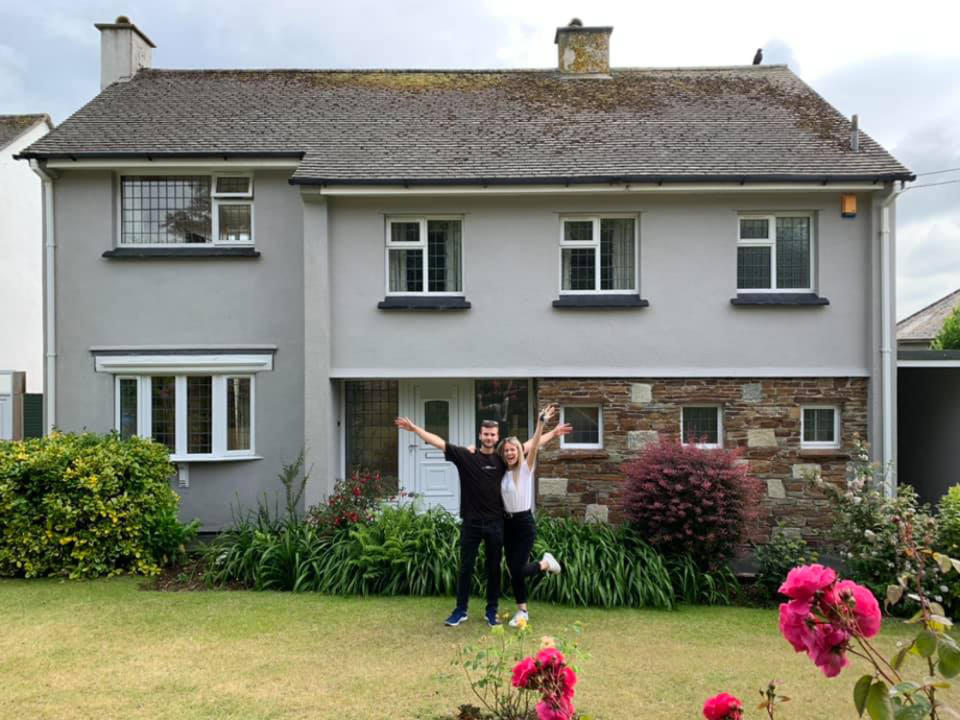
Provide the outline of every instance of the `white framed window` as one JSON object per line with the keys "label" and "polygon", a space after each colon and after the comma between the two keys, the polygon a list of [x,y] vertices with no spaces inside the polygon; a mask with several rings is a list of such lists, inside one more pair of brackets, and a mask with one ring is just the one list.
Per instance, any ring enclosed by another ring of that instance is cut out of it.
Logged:
{"label": "white framed window", "polygon": [[723,425],[722,408],[718,406],[690,406],[681,408],[681,440],[683,444],[690,444],[705,448],[718,448],[723,446]]}
{"label": "white framed window", "polygon": [[638,262],[639,242],[638,235],[639,223],[636,215],[613,214],[600,216],[566,216],[561,218],[560,257],[560,294],[621,294],[638,292]]}
{"label": "white framed window", "polygon": [[737,273],[737,291],[745,293],[758,292],[812,292],[814,285],[814,216],[809,213],[785,213],[781,214],[751,214],[738,216]]}
{"label": "white framed window", "polygon": [[560,420],[561,424],[566,422],[572,425],[573,431],[567,435],[561,436],[561,447],[577,449],[598,449],[603,447],[602,407],[594,405],[576,406],[562,406],[560,410]]}
{"label": "white framed window", "polygon": [[254,244],[254,224],[253,175],[249,173],[202,175],[168,175],[143,173],[136,175],[122,175],[119,179],[119,245],[141,247],[194,247],[198,245],[249,246]]}
{"label": "white framed window", "polygon": [[203,374],[175,375],[117,375],[115,382],[116,428],[124,438],[136,435],[152,439],[168,447],[173,461],[196,461],[255,457],[255,380],[252,374]]}
{"label": "white framed window", "polygon": [[403,216],[387,217],[386,222],[385,251],[386,295],[438,295],[463,296],[462,216],[430,216],[413,217]]}
{"label": "white framed window", "polygon": [[832,406],[803,406],[801,414],[801,448],[824,449],[840,447],[840,413],[839,408]]}

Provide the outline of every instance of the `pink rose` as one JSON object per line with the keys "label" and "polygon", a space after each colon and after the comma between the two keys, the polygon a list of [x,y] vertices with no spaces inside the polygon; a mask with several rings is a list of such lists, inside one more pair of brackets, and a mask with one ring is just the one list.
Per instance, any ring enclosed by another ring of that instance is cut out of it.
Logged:
{"label": "pink rose", "polygon": [[812,641],[814,631],[809,621],[812,617],[809,612],[803,613],[797,612],[793,601],[780,604],[780,619],[779,626],[782,634],[797,652],[804,652],[808,650]]}
{"label": "pink rose", "polygon": [[537,669],[535,661],[531,658],[527,657],[516,664],[513,670],[513,678],[512,683],[514,687],[526,688],[531,678],[537,673]]}
{"label": "pink rose", "polygon": [[572,703],[565,698],[554,698],[546,697],[536,705],[536,709],[538,720],[572,720],[574,709]]}
{"label": "pink rose", "polygon": [[798,611],[802,605],[806,605],[807,612],[817,592],[825,590],[833,584],[837,578],[836,572],[831,568],[816,564],[811,565],[799,566],[791,570],[783,584],[779,587],[779,592],[799,602],[797,607]]}
{"label": "pink rose", "polygon": [[559,677],[564,699],[571,700],[574,694],[574,686],[576,685],[578,678],[572,668],[565,666],[560,672]]}
{"label": "pink rose", "polygon": [[726,693],[721,693],[706,700],[703,707],[703,715],[708,720],[741,720],[743,707],[741,701],[737,698]]}
{"label": "pink rose", "polygon": [[849,604],[852,599],[853,611],[858,631],[863,637],[870,638],[878,634],[882,624],[882,615],[877,600],[869,589],[850,580],[844,580],[836,584],[833,594],[839,602]]}
{"label": "pink rose", "polygon": [[536,657],[537,662],[539,662],[542,667],[548,667],[554,664],[558,666],[563,665],[564,661],[563,654],[555,648],[551,647],[547,647],[540,650]]}
{"label": "pink rose", "polygon": [[833,677],[839,674],[841,670],[850,663],[845,653],[850,636],[846,630],[827,624],[822,624],[817,626],[809,654],[814,663],[820,668],[826,677]]}

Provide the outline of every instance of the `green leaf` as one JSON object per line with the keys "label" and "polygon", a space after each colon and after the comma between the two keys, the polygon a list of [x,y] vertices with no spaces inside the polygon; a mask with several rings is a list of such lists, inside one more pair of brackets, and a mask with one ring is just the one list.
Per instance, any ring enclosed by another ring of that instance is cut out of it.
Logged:
{"label": "green leaf", "polygon": [[924,630],[919,633],[914,641],[918,652],[922,657],[929,658],[936,652],[937,646],[937,635],[930,630]]}
{"label": "green leaf", "polygon": [[894,686],[893,691],[894,695],[900,695],[913,692],[920,689],[920,685],[914,682],[901,682]]}
{"label": "green leaf", "polygon": [[858,712],[858,716],[862,717],[866,705],[867,697],[874,678],[870,675],[863,675],[857,682],[854,687],[853,693],[855,706]]}
{"label": "green leaf", "polygon": [[895,720],[921,720],[926,717],[930,711],[930,705],[926,697],[921,694],[917,694],[913,696],[913,704],[900,707],[896,711],[894,716]]}
{"label": "green leaf", "polygon": [[893,720],[894,716],[892,704],[888,692],[886,684],[881,681],[877,681],[870,686],[866,700],[865,706],[871,720]]}
{"label": "green leaf", "polygon": [[939,671],[942,676],[949,679],[957,676],[960,672],[960,650],[954,642],[945,642],[940,643],[938,650],[939,661],[938,666]]}
{"label": "green leaf", "polygon": [[934,552],[932,557],[939,567],[942,573],[947,574],[953,566],[950,558],[940,553]]}
{"label": "green leaf", "polygon": [[895,670],[899,670],[902,665],[907,654],[913,646],[912,642],[910,645],[905,646],[899,650],[891,660],[891,665]]}

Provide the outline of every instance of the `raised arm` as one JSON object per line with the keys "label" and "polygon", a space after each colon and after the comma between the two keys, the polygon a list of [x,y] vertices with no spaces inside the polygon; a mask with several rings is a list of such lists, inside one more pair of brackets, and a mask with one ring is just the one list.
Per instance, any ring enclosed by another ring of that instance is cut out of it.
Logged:
{"label": "raised arm", "polygon": [[425,442],[443,451],[446,451],[446,442],[442,437],[426,431],[413,423],[409,418],[403,417],[399,417],[395,419],[395,425],[400,429],[409,431],[415,433]]}
{"label": "raised arm", "polygon": [[540,412],[533,437],[529,440],[530,450],[525,449],[527,466],[533,471],[543,435],[543,428],[545,423],[552,419],[555,414],[556,410],[554,405],[550,405]]}

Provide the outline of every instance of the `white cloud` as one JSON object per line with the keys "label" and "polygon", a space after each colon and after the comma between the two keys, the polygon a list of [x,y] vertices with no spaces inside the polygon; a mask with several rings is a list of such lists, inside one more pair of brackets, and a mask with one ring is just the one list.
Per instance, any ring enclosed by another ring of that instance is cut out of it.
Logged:
{"label": "white cloud", "polygon": [[898,228],[897,237],[897,281],[898,317],[904,317],[960,287],[960,208],[954,214],[905,225]]}

